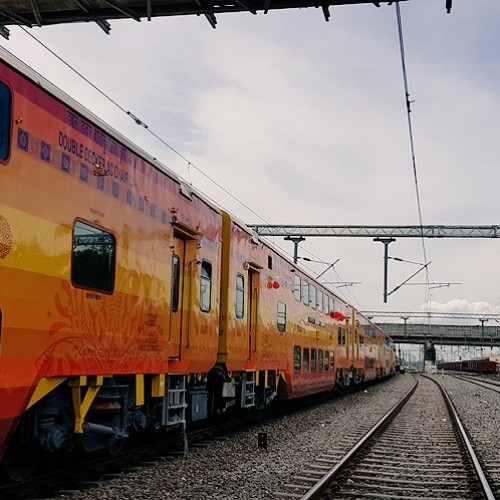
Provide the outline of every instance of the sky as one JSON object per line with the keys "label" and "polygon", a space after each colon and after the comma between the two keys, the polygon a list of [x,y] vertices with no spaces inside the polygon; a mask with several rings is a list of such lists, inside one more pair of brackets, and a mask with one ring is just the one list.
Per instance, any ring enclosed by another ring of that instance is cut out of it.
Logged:
{"label": "sky", "polygon": [[[139,117],[150,129],[189,160],[191,166],[109,102],[20,28],[12,25],[10,40],[0,39],[0,44],[247,224],[418,225],[419,221],[409,141],[395,6],[369,4],[332,7],[330,22],[325,22],[320,8],[221,15],[214,31],[203,16],[155,18],[151,21],[111,20],[112,32],[107,36],[94,22],[27,30],[119,104]],[[500,174],[498,154],[500,122],[500,33],[496,22],[500,17],[500,2],[493,0],[455,0],[451,14],[446,13],[444,0],[409,0],[401,5],[422,218],[423,225],[500,225]],[[426,285],[403,285],[383,303],[383,245],[368,238],[308,238],[300,247],[299,255],[330,263],[340,258],[334,269],[324,274],[327,281],[361,282],[334,290],[360,310],[500,312],[500,241],[485,239],[425,239],[425,249],[432,283],[461,283],[427,290]],[[400,239],[390,245],[389,256],[419,263],[425,262],[422,239]],[[388,291],[397,287],[421,266],[390,260]],[[291,255],[294,246],[277,237],[274,242]],[[320,274],[328,264],[310,263],[311,273]],[[198,169],[224,187],[232,198],[196,170]],[[425,283],[425,271],[410,282]]]}

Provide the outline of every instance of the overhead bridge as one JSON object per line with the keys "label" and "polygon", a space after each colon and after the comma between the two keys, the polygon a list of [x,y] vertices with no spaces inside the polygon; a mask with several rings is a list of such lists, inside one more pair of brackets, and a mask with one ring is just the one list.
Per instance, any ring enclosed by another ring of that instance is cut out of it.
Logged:
{"label": "overhead bridge", "polygon": [[[500,347],[500,314],[494,313],[444,312],[414,311],[362,311],[363,315],[374,321],[391,336],[395,343],[418,344],[423,344],[431,341],[435,344],[448,345],[483,346]],[[434,324],[435,320],[442,320],[443,318],[454,324]],[[378,318],[398,318],[390,322],[381,322],[375,319]],[[456,324],[466,322],[470,324]]]}
{"label": "overhead bridge", "polygon": [[[0,34],[7,38],[9,34],[8,25],[19,25],[30,27],[79,22],[94,22],[104,31],[109,34],[111,27],[108,21],[114,19],[129,19],[139,22],[145,19],[149,21],[154,17],[164,16],[203,15],[214,29],[216,27],[218,14],[246,11],[255,15],[259,12],[267,13],[271,10],[312,7],[319,8],[326,21],[330,18],[330,8],[342,5],[365,4],[372,4],[379,8],[383,4],[392,4],[392,1],[354,0],[235,0],[230,1],[218,0],[28,0],[1,0],[0,5],[0,28]],[[446,0],[448,10],[448,2],[451,10],[451,0]]]}
{"label": "overhead bridge", "polygon": [[380,327],[389,334],[395,343],[408,344],[424,344],[430,341],[435,345],[451,345],[474,346],[500,347],[500,326],[466,325],[458,325],[414,324],[384,323],[376,322]]}

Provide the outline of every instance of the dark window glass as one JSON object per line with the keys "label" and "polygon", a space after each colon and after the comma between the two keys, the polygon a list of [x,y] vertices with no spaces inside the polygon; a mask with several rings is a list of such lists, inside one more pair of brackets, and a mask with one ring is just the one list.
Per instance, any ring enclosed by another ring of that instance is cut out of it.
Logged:
{"label": "dark window glass", "polygon": [[280,332],[285,332],[286,330],[286,305],[283,303],[278,301],[277,306],[277,327]]}
{"label": "dark window glass", "polygon": [[268,256],[268,268],[272,270],[272,256]]}
{"label": "dark window glass", "polygon": [[210,262],[204,260],[202,261],[201,270],[200,297],[200,310],[206,312],[210,311],[211,305],[211,288],[212,266]]}
{"label": "dark window glass", "polygon": [[317,308],[321,313],[323,306],[323,294],[321,290],[318,290],[317,293]]}
{"label": "dark window glass", "polygon": [[303,280],[302,289],[302,294],[303,302],[305,305],[309,305],[309,284],[307,281]]}
{"label": "dark window glass", "polygon": [[245,292],[244,283],[244,278],[242,274],[237,274],[236,279],[236,317],[240,319],[244,317],[244,290]]}
{"label": "dark window glass", "polygon": [[345,332],[345,328],[341,327],[338,327],[338,344],[341,345],[345,345],[346,339]]}
{"label": "dark window glass", "polygon": [[171,296],[171,311],[176,312],[179,306],[180,278],[180,257],[174,254],[172,259],[172,263]]}
{"label": "dark window glass", "polygon": [[311,370],[312,372],[316,372],[317,368],[317,351],[316,349],[312,349],[311,352]]}
{"label": "dark window glass", "polygon": [[304,372],[308,372],[309,370],[309,348],[304,348],[303,351],[303,370]]}
{"label": "dark window glass", "polygon": [[327,371],[329,370],[329,351],[325,351],[324,356],[324,370]]}
{"label": "dark window glass", "polygon": [[318,368],[320,372],[323,371],[323,350],[318,350]]}
{"label": "dark window glass", "polygon": [[73,239],[72,260],[71,281],[75,286],[93,289],[104,292],[112,292],[114,288],[115,274],[115,239],[112,234],[80,221],[76,221],[73,230]]}
{"label": "dark window glass", "polygon": [[294,296],[295,300],[300,302],[301,298],[301,280],[300,276],[295,275],[294,280]]}
{"label": "dark window glass", "polygon": [[334,369],[334,354],[333,350],[330,354],[330,370],[333,371]]}
{"label": "dark window glass", "polygon": [[11,107],[12,97],[9,88],[4,84],[0,82],[0,159],[5,160],[8,158],[9,154],[11,123]]}
{"label": "dark window glass", "polygon": [[294,356],[293,360],[294,364],[294,373],[300,373],[301,365],[301,347],[299,346],[294,346]]}
{"label": "dark window glass", "polygon": [[310,285],[309,290],[309,305],[314,309],[316,309],[316,287],[312,285]]}

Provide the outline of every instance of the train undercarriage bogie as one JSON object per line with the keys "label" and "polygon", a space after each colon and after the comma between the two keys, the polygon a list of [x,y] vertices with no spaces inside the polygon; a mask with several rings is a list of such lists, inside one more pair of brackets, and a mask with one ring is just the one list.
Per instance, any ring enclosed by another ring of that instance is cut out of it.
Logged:
{"label": "train undercarriage bogie", "polygon": [[93,401],[81,427],[80,440],[85,451],[95,451],[101,449],[106,449],[111,453],[115,453],[119,452],[129,435],[128,430],[130,418],[129,406],[128,402],[130,389],[129,385],[125,384],[118,384],[114,378],[106,378],[103,385],[95,396]]}
{"label": "train undercarriage bogie", "polygon": [[228,373],[222,366],[217,366],[208,375],[209,407],[210,413],[215,416],[220,415],[231,409],[240,410],[261,410],[269,405],[275,400],[278,395],[277,387],[279,378],[277,371],[247,371]]}
{"label": "train undercarriage bogie", "polygon": [[29,478],[40,463],[42,450],[30,430],[35,424],[35,415],[31,412],[22,418],[9,442],[7,449],[1,463],[1,475],[8,480],[16,482],[24,481]]}

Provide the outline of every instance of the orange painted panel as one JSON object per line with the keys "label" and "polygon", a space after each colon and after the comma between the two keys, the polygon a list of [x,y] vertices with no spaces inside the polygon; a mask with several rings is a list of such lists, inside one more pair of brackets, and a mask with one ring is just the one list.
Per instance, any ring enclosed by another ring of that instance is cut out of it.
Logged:
{"label": "orange painted panel", "polygon": [[[11,154],[8,162],[0,165],[0,307],[2,318],[0,337],[0,426],[5,436],[12,418],[22,413],[38,380],[45,376],[164,373],[171,371],[206,372],[215,364],[218,339],[218,306],[221,235],[221,214],[196,194],[181,196],[178,180],[157,168],[92,123],[0,63],[0,78],[11,86],[13,97],[13,117]],[[73,226],[76,219],[107,230],[116,240],[115,286],[112,294],[79,288],[71,283]],[[180,348],[168,343],[170,302],[171,259],[174,240],[174,222],[193,229],[200,237],[191,259],[194,263],[191,289],[186,299],[192,299],[188,314],[191,324],[189,340],[183,336],[182,365],[170,367],[168,361]],[[200,270],[196,262],[209,259],[214,269],[211,312],[199,312]]]}

